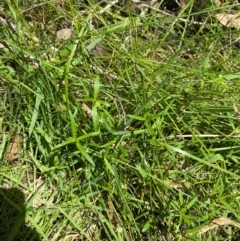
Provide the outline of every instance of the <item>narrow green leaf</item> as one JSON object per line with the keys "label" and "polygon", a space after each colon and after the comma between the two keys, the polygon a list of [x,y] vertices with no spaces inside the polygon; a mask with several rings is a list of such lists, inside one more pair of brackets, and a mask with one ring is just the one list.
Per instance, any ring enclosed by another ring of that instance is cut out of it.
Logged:
{"label": "narrow green leaf", "polygon": [[140,174],[143,178],[146,178],[147,176],[146,172],[143,170],[141,166],[137,164],[136,166],[136,170],[138,170]]}
{"label": "narrow green leaf", "polygon": [[93,160],[92,159],[85,150],[85,148],[81,145],[79,141],[76,140],[76,145],[79,151],[86,160],[93,166],[95,166],[95,164]]}
{"label": "narrow green leaf", "polygon": [[153,220],[151,219],[149,219],[144,225],[143,229],[142,227],[142,232],[144,232],[148,231],[151,226]]}
{"label": "narrow green leaf", "polygon": [[167,144],[165,143],[160,143],[164,146],[166,146],[166,147],[171,149],[172,150],[182,154],[202,163],[213,168],[225,173],[229,174],[229,175],[234,177],[238,179],[240,178],[240,176],[234,173],[220,167],[210,162],[203,159],[197,157],[185,151],[175,147]]}
{"label": "narrow green leaf", "polygon": [[19,213],[15,218],[16,221],[13,226],[12,226],[7,238],[6,241],[14,241],[16,240],[16,236],[19,232],[20,227],[24,224],[25,214],[25,212],[23,211]]}
{"label": "narrow green leaf", "polygon": [[[145,108],[155,97],[158,93],[170,79],[171,75],[168,75],[165,79],[152,94],[139,108],[135,111],[133,115],[136,116],[138,116]],[[130,117],[127,121],[126,125],[130,125],[133,121],[134,119]]]}
{"label": "narrow green leaf", "polygon": [[99,117],[97,109],[96,103],[95,103],[92,108],[92,117],[94,130],[95,132],[99,131]]}
{"label": "narrow green leaf", "polygon": [[190,209],[196,202],[198,198],[197,196],[194,198],[187,204],[186,209]]}
{"label": "narrow green leaf", "polygon": [[99,93],[100,87],[100,77],[97,73],[95,80],[94,87],[94,99],[96,102]]}
{"label": "narrow green leaf", "polygon": [[108,170],[113,174],[111,175],[115,175],[115,174],[114,170],[112,166],[108,161],[106,157],[104,157],[104,161]]}
{"label": "narrow green leaf", "polygon": [[73,139],[76,139],[77,135],[76,124],[75,119],[73,115],[69,109],[69,114],[71,126],[72,135]]}
{"label": "narrow green leaf", "polygon": [[[42,96],[44,95],[39,94],[37,96],[36,94],[36,99],[34,109],[32,114],[31,123],[29,129],[29,136],[31,136],[33,130],[38,116],[39,108],[40,104],[44,97]],[[38,93],[40,93],[40,89],[38,89]]]}
{"label": "narrow green leaf", "polygon": [[214,154],[216,155],[212,155],[208,157],[208,160],[211,162],[224,161],[224,159],[222,155],[220,154]]}
{"label": "narrow green leaf", "polygon": [[95,48],[95,47],[98,43],[102,41],[103,38],[99,37],[101,38],[98,38],[93,41],[88,45],[86,47],[87,50],[90,51],[94,48]]}
{"label": "narrow green leaf", "polygon": [[76,138],[77,139],[72,138],[72,137],[65,141],[55,146],[53,149],[54,150],[61,148],[64,146],[74,143],[76,142],[74,141],[79,141],[92,137],[100,135],[100,132],[91,132],[93,133],[86,134]]}
{"label": "narrow green leaf", "polygon": [[146,118],[141,116],[131,115],[126,115],[129,117],[136,120],[145,121]]}

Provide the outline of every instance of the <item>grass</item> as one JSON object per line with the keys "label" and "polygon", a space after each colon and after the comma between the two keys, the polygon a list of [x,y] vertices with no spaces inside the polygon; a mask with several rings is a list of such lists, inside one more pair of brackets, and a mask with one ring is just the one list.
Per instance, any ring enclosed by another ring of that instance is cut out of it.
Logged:
{"label": "grass", "polygon": [[[130,240],[239,240],[239,205],[239,152],[240,148],[239,133],[239,87],[240,79],[239,64],[238,29],[224,27],[214,16],[218,12],[236,11],[239,5],[232,3],[219,7],[207,0],[202,7],[191,1],[173,16],[166,15],[166,10],[147,10],[130,1],[125,6],[117,4],[106,9],[107,4],[100,5],[90,1],[46,1],[6,1],[0,5],[1,26],[0,73],[1,84],[0,125],[1,131],[0,166],[1,194],[6,202],[15,209],[25,210],[25,227],[36,230],[41,240]],[[4,194],[10,188],[21,191],[25,198],[25,207],[14,204]],[[70,39],[56,40],[56,31],[73,26],[74,34]],[[10,240],[17,240],[13,237],[24,234],[19,224],[11,228],[12,224],[5,230],[1,230],[1,237],[11,230]],[[2,212],[7,213],[9,209],[1,205]],[[195,22],[189,25],[186,21],[193,18]]]}

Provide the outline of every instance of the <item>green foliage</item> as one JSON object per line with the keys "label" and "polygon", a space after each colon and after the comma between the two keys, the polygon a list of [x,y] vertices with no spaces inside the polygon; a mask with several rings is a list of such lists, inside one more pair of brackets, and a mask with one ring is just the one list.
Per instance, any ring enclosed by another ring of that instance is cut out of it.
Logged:
{"label": "green foliage", "polygon": [[[2,143],[0,149],[1,165],[0,180],[3,185],[23,188],[26,195],[26,222],[42,236],[42,240],[219,240],[238,240],[239,234],[237,226],[229,225],[206,229],[215,218],[224,217],[239,222],[239,124],[239,87],[240,79],[238,49],[235,44],[236,30],[224,28],[213,16],[220,11],[226,11],[206,1],[205,5],[196,6],[194,1],[189,1],[185,8],[170,16],[165,10],[157,11],[162,7],[161,2],[154,8],[147,10],[132,1],[123,6],[119,3],[113,6],[86,1],[38,1],[28,4],[24,1],[5,1],[3,18],[15,25],[15,29],[6,24],[1,23],[0,42],[0,79],[1,83],[0,126]],[[16,130],[24,140],[14,161],[7,158]],[[72,21],[75,34],[70,39],[56,40],[55,32],[70,26]],[[190,26],[192,18],[197,20]]]}

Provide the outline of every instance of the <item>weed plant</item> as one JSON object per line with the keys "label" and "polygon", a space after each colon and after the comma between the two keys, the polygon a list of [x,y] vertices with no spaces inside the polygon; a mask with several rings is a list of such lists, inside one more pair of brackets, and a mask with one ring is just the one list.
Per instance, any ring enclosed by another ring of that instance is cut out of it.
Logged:
{"label": "weed plant", "polygon": [[[1,2],[0,9],[1,22],[0,27],[0,78],[1,82],[0,125],[1,134],[0,163],[0,181],[2,189],[12,187],[21,190],[25,196],[26,226],[36,230],[41,240],[49,241],[60,240],[127,240],[169,240],[239,240],[239,217],[240,213],[239,192],[240,163],[239,118],[240,77],[239,62],[239,30],[225,27],[215,18],[215,14],[237,10],[239,5],[231,2],[221,7],[208,0],[202,5],[190,0],[184,8],[171,11],[165,8],[162,1],[147,9],[148,1],[143,4],[127,1],[111,5],[111,1],[77,1],[73,0],[15,1],[6,0]],[[56,39],[56,31],[72,27],[73,35],[67,39]],[[13,238],[18,236],[21,228],[10,228]],[[4,238],[7,234],[3,229],[0,233]],[[8,211],[1,205],[2,213]]]}

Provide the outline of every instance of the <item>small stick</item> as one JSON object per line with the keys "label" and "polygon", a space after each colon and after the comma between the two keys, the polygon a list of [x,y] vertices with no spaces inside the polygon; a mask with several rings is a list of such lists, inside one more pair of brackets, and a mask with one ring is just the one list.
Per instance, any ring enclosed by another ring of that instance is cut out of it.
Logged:
{"label": "small stick", "polygon": [[100,11],[98,12],[101,14],[108,10],[110,8],[115,4],[119,2],[119,0],[115,0],[113,1]]}
{"label": "small stick", "polygon": [[[149,8],[165,15],[171,17],[177,17],[173,15],[157,8],[155,7],[153,7],[143,3],[143,4],[138,5],[144,7]],[[191,21],[188,20],[183,18],[177,18],[181,21],[187,23],[199,25],[203,25],[204,24],[203,22]]]}
{"label": "small stick", "polygon": [[167,136],[166,139],[182,138],[190,138],[194,137],[201,138],[209,138],[213,137],[211,138],[221,137],[225,137],[240,138],[240,135],[236,135],[230,136],[225,135],[211,134],[199,134],[197,135],[187,134],[185,135],[175,135]]}

